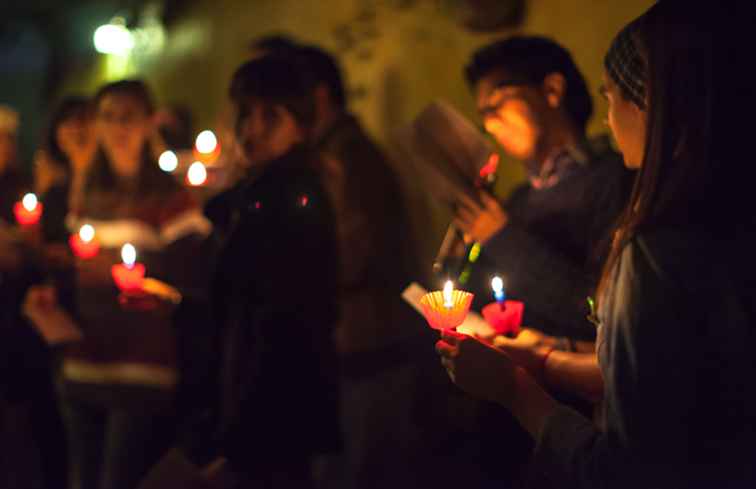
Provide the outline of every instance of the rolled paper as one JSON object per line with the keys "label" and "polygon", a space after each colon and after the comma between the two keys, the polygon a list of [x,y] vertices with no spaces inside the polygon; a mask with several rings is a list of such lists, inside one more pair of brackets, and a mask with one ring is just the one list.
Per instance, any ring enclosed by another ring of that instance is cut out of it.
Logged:
{"label": "rolled paper", "polygon": [[469,311],[474,295],[471,293],[459,290],[453,290],[451,294],[451,302],[446,303],[443,291],[435,291],[427,293],[421,298],[420,303],[424,316],[431,328],[440,330],[453,329],[462,324]]}
{"label": "rolled paper", "polygon": [[509,300],[505,300],[503,306],[498,302],[494,302],[487,305],[482,309],[482,314],[486,320],[498,334],[505,334],[514,336],[518,335],[520,330],[524,311],[524,303],[519,301]]}
{"label": "rolled paper", "polygon": [[144,265],[140,263],[136,263],[130,267],[125,264],[116,264],[111,267],[111,274],[118,288],[123,292],[139,292],[143,290],[144,280],[146,270]]}

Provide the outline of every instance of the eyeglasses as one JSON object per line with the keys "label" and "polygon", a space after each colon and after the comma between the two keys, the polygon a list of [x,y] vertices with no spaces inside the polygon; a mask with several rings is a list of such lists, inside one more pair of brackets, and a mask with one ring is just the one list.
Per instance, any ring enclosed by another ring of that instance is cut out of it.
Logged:
{"label": "eyeglasses", "polygon": [[485,105],[478,110],[482,118],[492,117],[496,116],[499,110],[504,103],[512,98],[516,97],[516,93],[506,93],[506,89],[514,87],[529,85],[530,82],[523,80],[511,80],[504,80],[497,83],[491,92],[488,97],[489,100],[494,99],[497,101]]}

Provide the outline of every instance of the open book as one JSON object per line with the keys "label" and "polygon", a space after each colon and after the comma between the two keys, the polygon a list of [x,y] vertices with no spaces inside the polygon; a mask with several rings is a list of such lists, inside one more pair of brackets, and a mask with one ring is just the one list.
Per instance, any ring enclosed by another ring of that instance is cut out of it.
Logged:
{"label": "open book", "polygon": [[477,201],[476,181],[481,177],[481,172],[489,163],[494,152],[490,143],[472,123],[446,102],[436,101],[427,106],[411,123],[399,129],[396,136],[399,151],[416,169],[426,189],[439,201],[451,206],[458,202],[462,193]]}

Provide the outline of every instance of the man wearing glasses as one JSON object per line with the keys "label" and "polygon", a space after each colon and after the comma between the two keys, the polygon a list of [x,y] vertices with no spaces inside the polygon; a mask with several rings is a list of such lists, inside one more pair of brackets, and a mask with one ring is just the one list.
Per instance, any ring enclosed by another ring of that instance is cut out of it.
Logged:
{"label": "man wearing glasses", "polygon": [[585,319],[588,312],[586,297],[592,295],[610,239],[611,227],[627,201],[632,177],[617,154],[611,150],[606,137],[588,141],[585,130],[594,108],[585,81],[568,52],[552,40],[540,37],[512,37],[484,47],[475,53],[465,70],[466,79],[474,92],[484,127],[509,155],[523,163],[529,180],[516,189],[503,204],[484,192],[478,202],[471,200],[460,203],[455,222],[469,240],[481,243],[482,250],[470,282],[478,297],[490,298],[490,280],[495,273],[504,277],[508,296],[526,302],[524,323],[550,335],[592,341],[596,328]]}

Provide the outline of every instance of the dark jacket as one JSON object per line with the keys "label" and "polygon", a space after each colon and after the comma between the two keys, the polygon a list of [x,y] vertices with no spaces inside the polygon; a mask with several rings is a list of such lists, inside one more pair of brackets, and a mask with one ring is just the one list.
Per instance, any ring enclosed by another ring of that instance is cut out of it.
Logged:
{"label": "dark jacket", "polygon": [[415,328],[417,316],[400,297],[401,291],[412,280],[417,280],[417,275],[413,270],[417,265],[401,188],[397,177],[383,152],[365,132],[356,118],[344,113],[322,136],[315,146],[322,163],[322,178],[334,209],[340,258],[339,288],[341,297],[339,321],[336,332],[336,344],[340,353],[345,354],[374,351],[382,347],[389,347],[418,334],[420,326]]}
{"label": "dark jacket", "polygon": [[556,336],[567,336],[578,339],[593,339],[596,329],[584,319],[588,313],[586,297],[593,294],[610,239],[611,230],[628,199],[633,176],[624,166],[620,156],[607,147],[596,152],[589,161],[572,171],[552,187],[537,189],[528,184],[521,185],[503,205],[509,216],[509,223],[483,247],[471,281],[476,297],[476,307],[493,301],[490,280],[496,273],[504,278],[508,297],[525,302],[524,324]]}
{"label": "dark jacket", "polygon": [[219,329],[221,400],[216,410],[219,419],[221,448],[237,471],[254,473],[275,462],[303,457],[336,448],[338,443],[337,367],[332,338],[333,328],[337,320],[337,253],[332,212],[318,176],[311,168],[312,157],[308,151],[299,148],[268,164],[260,176],[243,181],[216,202],[212,213],[217,222],[231,223],[217,262],[213,287],[213,311]]}
{"label": "dark jacket", "polygon": [[551,415],[537,443],[535,467],[549,483],[539,482],[538,487],[600,488],[651,487],[700,488],[709,487],[753,487],[756,480],[754,440],[756,436],[756,392],[753,354],[756,314],[754,288],[753,236],[718,242],[723,238],[702,233],[667,230],[641,234],[626,246],[614,274],[614,281],[599,312],[598,356],[605,381],[604,428],[598,431],[590,421],[565,407]]}

